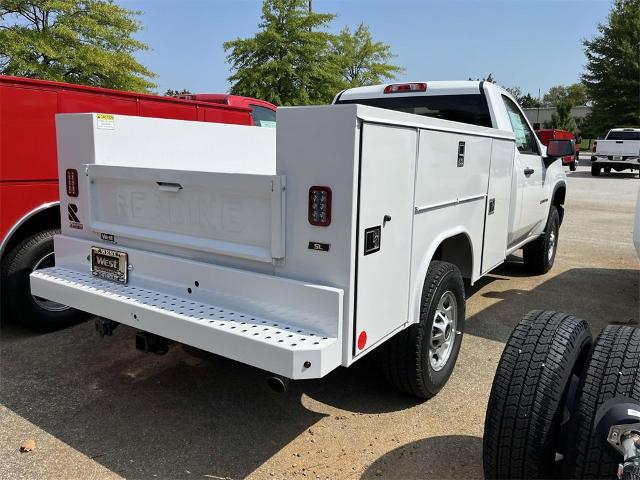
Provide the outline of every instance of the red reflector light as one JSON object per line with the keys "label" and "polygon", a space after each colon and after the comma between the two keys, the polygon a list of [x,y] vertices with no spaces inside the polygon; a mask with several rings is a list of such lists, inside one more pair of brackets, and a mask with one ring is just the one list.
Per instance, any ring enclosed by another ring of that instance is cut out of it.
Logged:
{"label": "red reflector light", "polygon": [[312,186],[309,190],[308,215],[308,219],[309,223],[315,226],[328,226],[331,222],[331,213],[332,193],[330,187],[320,186]]}
{"label": "red reflector light", "polygon": [[406,93],[421,92],[425,92],[427,88],[427,83],[407,83],[405,84],[392,84],[385,87],[384,92],[385,94],[396,93]]}
{"label": "red reflector light", "polygon": [[73,197],[78,197],[78,173],[76,169],[66,169],[66,191],[68,196]]}

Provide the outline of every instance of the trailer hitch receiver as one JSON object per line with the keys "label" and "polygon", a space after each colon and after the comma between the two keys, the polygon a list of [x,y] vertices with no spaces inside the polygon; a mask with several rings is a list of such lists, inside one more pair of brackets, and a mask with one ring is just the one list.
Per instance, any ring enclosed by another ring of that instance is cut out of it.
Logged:
{"label": "trailer hitch receiver", "polygon": [[113,335],[113,331],[120,324],[112,320],[100,317],[95,318],[95,328],[101,339],[106,335],[111,336]]}
{"label": "trailer hitch receiver", "polygon": [[171,342],[166,338],[147,332],[141,332],[136,332],[135,341],[136,349],[140,350],[146,353],[152,353],[162,355],[167,353]]}

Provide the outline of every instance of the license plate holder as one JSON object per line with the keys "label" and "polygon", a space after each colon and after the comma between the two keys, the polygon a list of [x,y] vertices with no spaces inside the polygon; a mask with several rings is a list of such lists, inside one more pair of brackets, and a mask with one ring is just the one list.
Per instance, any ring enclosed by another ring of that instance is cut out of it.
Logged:
{"label": "license plate holder", "polygon": [[621,161],[623,160],[622,156],[615,156],[614,154],[613,159],[615,161]]}
{"label": "license plate holder", "polygon": [[95,277],[112,281],[119,283],[126,284],[128,280],[128,253],[106,248],[92,246],[90,258],[91,260],[91,274]]}

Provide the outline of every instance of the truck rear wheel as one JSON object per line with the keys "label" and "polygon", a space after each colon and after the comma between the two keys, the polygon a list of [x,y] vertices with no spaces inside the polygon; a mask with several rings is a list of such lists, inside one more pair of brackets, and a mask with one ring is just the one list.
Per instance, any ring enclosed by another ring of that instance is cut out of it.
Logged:
{"label": "truck rear wheel", "polygon": [[576,171],[577,165],[576,166],[576,162],[575,160],[569,164],[570,171]]}
{"label": "truck rear wheel", "polygon": [[458,267],[450,263],[441,261],[432,261],[424,282],[420,310],[420,320],[394,336],[383,345],[382,356],[383,371],[388,381],[399,390],[422,399],[428,399],[437,394],[447,382],[454,368],[460,348],[464,331],[465,309],[464,287],[462,277]]}
{"label": "truck rear wheel", "polygon": [[601,171],[601,167],[597,165],[592,165],[591,168],[591,175],[594,176],[600,176]]}
{"label": "truck rear wheel", "polygon": [[37,233],[21,242],[9,253],[3,266],[4,271],[2,295],[3,307],[10,317],[29,328],[40,331],[52,331],[72,325],[88,317],[89,315],[64,305],[31,295],[29,274],[38,269],[50,267],[55,265],[55,260],[53,246],[53,237],[60,230],[52,229]]}
{"label": "truck rear wheel", "polygon": [[523,247],[523,258],[525,266],[529,271],[535,274],[543,274],[548,272],[552,267],[554,263],[556,254],[559,236],[559,215],[555,206],[551,206],[544,232],[538,239],[528,244]]}
{"label": "truck rear wheel", "polygon": [[640,329],[624,326],[609,325],[601,332],[596,341],[588,362],[572,421],[573,426],[569,438],[569,447],[565,461],[565,478],[617,479],[617,469],[622,457],[609,446],[604,439],[595,434],[594,421],[598,408],[607,401],[616,397],[627,397],[636,401],[640,401]]}
{"label": "truck rear wheel", "polygon": [[559,439],[560,428],[565,415],[565,401],[571,384],[577,382],[591,344],[591,335],[587,322],[566,314],[550,311],[532,311],[523,318],[513,331],[504,349],[494,378],[486,415],[483,444],[483,459],[485,479],[553,478],[556,468],[556,452],[562,450]]}

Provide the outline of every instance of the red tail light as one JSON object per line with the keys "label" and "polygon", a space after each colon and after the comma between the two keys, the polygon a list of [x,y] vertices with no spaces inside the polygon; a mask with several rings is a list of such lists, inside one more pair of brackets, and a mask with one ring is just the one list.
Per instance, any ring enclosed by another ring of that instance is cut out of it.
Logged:
{"label": "red tail light", "polygon": [[73,197],[78,197],[78,173],[76,169],[66,169],[66,191],[68,196]]}
{"label": "red tail light", "polygon": [[597,141],[594,141],[593,143],[592,152],[595,153],[596,151],[596,149]]}
{"label": "red tail light", "polygon": [[328,226],[331,222],[331,213],[332,193],[330,187],[320,186],[312,186],[309,190],[308,217],[309,223],[315,226]]}
{"label": "red tail light", "polygon": [[405,84],[393,84],[386,86],[384,90],[384,94],[399,93],[425,92],[427,88],[427,83],[407,83]]}

